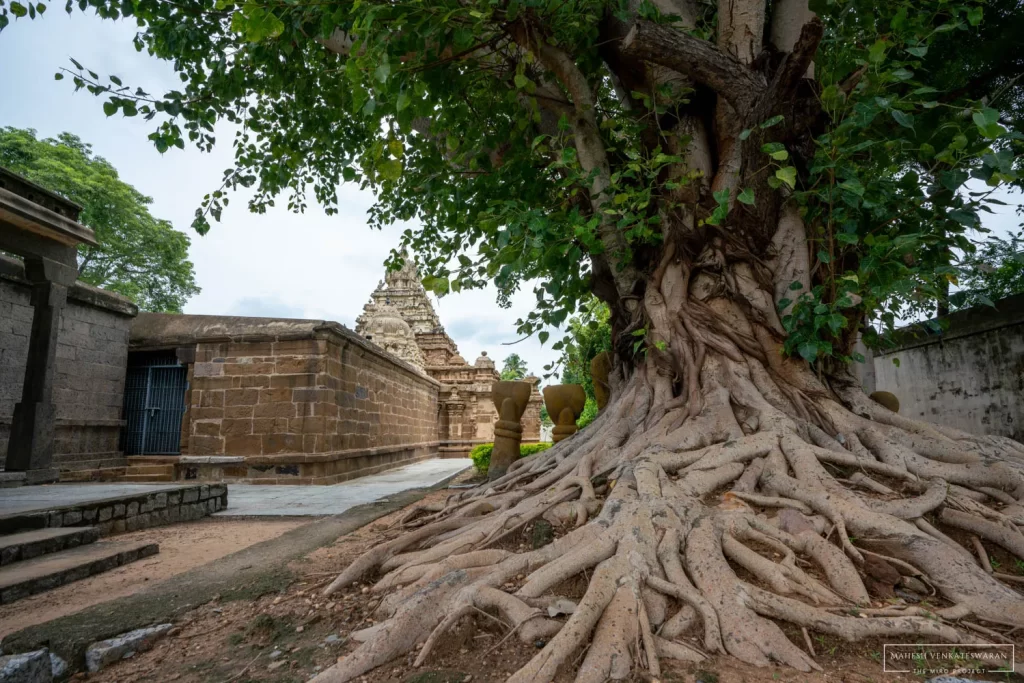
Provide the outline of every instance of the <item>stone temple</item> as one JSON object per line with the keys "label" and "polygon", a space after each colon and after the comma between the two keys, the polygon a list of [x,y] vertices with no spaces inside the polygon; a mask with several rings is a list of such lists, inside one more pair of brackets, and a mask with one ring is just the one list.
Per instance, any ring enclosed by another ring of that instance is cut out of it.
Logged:
{"label": "stone temple", "polygon": [[[442,442],[440,455],[450,457],[465,456],[474,444],[493,441],[493,426],[497,416],[491,397],[491,385],[501,378],[495,363],[484,351],[471,366],[459,353],[458,347],[445,330],[422,284],[414,262],[406,255],[402,269],[388,272],[373,292],[361,315],[356,319],[356,333],[381,348],[422,370],[425,374],[441,383],[439,399],[438,433]],[[540,411],[543,401],[537,387],[539,380],[535,377],[527,377],[534,386],[530,402],[522,421],[524,430],[523,442],[537,442],[540,437]]]}

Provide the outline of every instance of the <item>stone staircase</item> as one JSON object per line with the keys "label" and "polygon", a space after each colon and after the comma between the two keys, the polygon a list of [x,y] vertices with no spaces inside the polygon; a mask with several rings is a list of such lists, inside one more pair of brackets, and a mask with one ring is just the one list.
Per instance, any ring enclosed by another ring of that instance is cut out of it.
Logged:
{"label": "stone staircase", "polygon": [[107,571],[157,553],[159,549],[158,543],[100,540],[100,531],[95,527],[80,526],[33,529],[0,535],[0,604],[5,604]]}

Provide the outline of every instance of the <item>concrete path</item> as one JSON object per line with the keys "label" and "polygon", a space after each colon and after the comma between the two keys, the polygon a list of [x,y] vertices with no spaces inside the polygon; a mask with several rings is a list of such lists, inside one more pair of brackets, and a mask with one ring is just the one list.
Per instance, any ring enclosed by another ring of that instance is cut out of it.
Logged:
{"label": "concrete path", "polygon": [[176,484],[79,483],[43,485],[4,489],[0,493],[0,516],[36,510],[43,510],[89,502],[129,496],[157,491],[197,485],[197,482],[180,482]]}
{"label": "concrete path", "polygon": [[229,484],[228,507],[214,516],[323,516],[340,514],[353,507],[372,502],[386,502],[387,497],[411,489],[431,487],[459,473],[472,465],[471,459],[432,459],[418,462],[404,467],[330,486],[255,485],[247,484]]}

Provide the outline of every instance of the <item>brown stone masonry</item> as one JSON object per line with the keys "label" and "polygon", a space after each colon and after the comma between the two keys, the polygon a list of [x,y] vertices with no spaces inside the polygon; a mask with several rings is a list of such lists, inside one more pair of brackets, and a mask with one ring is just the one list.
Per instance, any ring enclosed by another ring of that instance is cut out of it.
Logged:
{"label": "brown stone masonry", "polygon": [[[179,357],[191,360],[181,456],[175,467],[176,478],[210,478],[278,483],[333,483],[437,454],[438,383],[410,365],[372,345],[337,323],[295,320],[142,314],[132,332],[132,349],[179,348]],[[219,456],[211,461],[198,460],[205,456]]]}

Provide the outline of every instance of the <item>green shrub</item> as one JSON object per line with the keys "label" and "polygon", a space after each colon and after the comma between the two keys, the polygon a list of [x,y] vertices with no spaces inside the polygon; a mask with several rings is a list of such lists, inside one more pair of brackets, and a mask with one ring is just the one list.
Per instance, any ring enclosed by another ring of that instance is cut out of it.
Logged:
{"label": "green shrub", "polygon": [[[482,475],[487,473],[494,443],[486,443],[475,446],[470,452],[470,456],[477,471]],[[530,444],[521,444],[520,449],[520,458],[528,456],[546,450],[551,447],[552,443],[534,443]]]}

